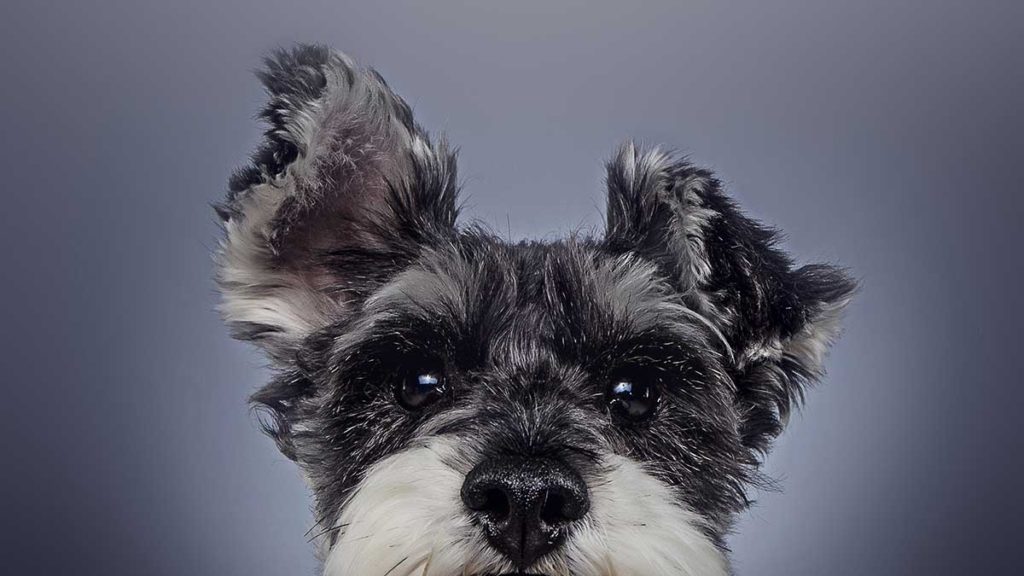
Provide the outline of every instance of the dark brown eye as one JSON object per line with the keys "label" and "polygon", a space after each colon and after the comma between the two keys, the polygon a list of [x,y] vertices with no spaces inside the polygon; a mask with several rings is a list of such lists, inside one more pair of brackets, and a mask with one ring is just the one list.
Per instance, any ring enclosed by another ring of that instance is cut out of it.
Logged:
{"label": "dark brown eye", "polygon": [[415,411],[420,410],[434,403],[442,398],[446,391],[446,381],[443,371],[436,369],[417,369],[404,374],[396,385],[396,400],[406,409]]}
{"label": "dark brown eye", "polygon": [[621,375],[613,378],[606,394],[609,410],[615,418],[629,422],[636,422],[648,419],[655,413],[660,397],[659,390],[655,382],[650,379],[638,376]]}

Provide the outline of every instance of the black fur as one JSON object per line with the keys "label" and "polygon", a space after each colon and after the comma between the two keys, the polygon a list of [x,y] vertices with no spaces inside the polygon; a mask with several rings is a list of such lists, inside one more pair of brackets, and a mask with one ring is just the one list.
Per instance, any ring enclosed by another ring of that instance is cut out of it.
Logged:
{"label": "black fur", "polygon": [[[319,519],[329,526],[365,468],[426,434],[462,438],[467,460],[500,455],[542,455],[570,463],[590,482],[600,480],[602,450],[630,455],[678,490],[678,498],[707,519],[710,536],[719,544],[735,513],[747,506],[746,489],[756,478],[759,459],[821,366],[797,344],[800,338],[823,337],[813,330],[841,310],[855,286],[842,270],[821,264],[797,268],[779,248],[776,233],[743,215],[710,173],[670,154],[627,146],[608,166],[608,224],[604,237],[510,244],[478,227],[458,228],[454,154],[414,124],[410,110],[374,72],[356,69],[346,58],[321,47],[302,47],[274,55],[260,74],[271,100],[261,116],[270,126],[252,165],[232,177],[228,200],[218,211],[228,224],[243,224],[254,209],[257,188],[273,191],[274,216],[256,235],[263,244],[257,264],[285,275],[259,286],[260,269],[245,283],[221,276],[224,295],[310,291],[335,307],[319,312],[320,323],[297,333],[292,325],[228,315],[237,336],[263,344],[277,361],[278,375],[253,397],[281,451],[304,469],[313,485]],[[656,381],[664,394],[655,418],[626,424],[610,416],[604,396],[611,375],[626,370]],[[447,398],[422,413],[411,413],[394,402],[393,384],[406,369],[443,364],[450,384]],[[313,141],[297,137],[296,118],[335,107]],[[363,109],[354,109],[334,92],[357,86],[370,91]]]}

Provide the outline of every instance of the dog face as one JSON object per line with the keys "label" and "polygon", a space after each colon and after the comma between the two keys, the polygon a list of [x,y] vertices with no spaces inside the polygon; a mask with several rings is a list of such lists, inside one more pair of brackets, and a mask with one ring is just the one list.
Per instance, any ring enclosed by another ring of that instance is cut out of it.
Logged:
{"label": "dog face", "polygon": [[757,464],[807,384],[820,375],[822,360],[855,285],[840,270],[820,264],[796,268],[775,246],[775,233],[742,215],[711,174],[669,153],[626,145],[608,165],[607,227],[602,237],[510,244],[480,228],[457,226],[455,158],[443,142],[434,143],[414,121],[409,108],[374,71],[360,69],[343,55],[320,47],[302,47],[270,57],[260,75],[271,97],[263,115],[270,127],[251,167],[234,175],[227,202],[218,208],[227,234],[218,256],[224,315],[236,336],[260,344],[278,368],[275,379],[254,396],[267,430],[285,455],[300,465],[316,498],[317,538],[327,576],[554,574],[594,575],[727,574],[722,540],[733,516],[747,505],[745,490],[757,477]]}

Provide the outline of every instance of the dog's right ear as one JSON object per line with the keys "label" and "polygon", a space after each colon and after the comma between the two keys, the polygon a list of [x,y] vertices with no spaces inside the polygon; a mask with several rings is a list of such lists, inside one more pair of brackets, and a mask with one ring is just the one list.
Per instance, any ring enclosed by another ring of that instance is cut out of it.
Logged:
{"label": "dog's right ear", "polygon": [[258,342],[275,361],[289,363],[304,338],[343,317],[348,311],[431,244],[443,241],[454,233],[457,214],[455,158],[443,142],[435,145],[414,121],[409,106],[391,90],[376,72],[358,68],[347,56],[320,46],[303,46],[273,54],[258,74],[270,97],[260,117],[269,125],[264,143],[254,156],[252,165],[232,176],[227,202],[216,207],[226,233],[218,255],[218,283],[223,296],[221,311],[237,338]]}

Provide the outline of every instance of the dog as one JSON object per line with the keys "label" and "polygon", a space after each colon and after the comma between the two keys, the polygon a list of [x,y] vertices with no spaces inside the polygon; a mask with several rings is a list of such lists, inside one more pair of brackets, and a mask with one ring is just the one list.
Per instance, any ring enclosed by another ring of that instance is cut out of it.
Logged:
{"label": "dog", "polygon": [[235,337],[256,343],[276,367],[272,380],[252,396],[262,425],[285,456],[298,464],[316,501],[313,534],[325,576],[575,575],[580,576],[725,575],[731,571],[724,539],[737,514],[749,506],[748,490],[764,481],[758,467],[807,387],[823,375],[823,362],[856,286],[845,269],[825,264],[798,266],[778,247],[778,233],[743,214],[712,173],[671,152],[626,143],[607,164],[607,224],[602,233],[550,242],[508,242],[479,224],[460,224],[455,151],[442,139],[432,139],[379,74],[324,46],[299,46],[272,54],[258,74],[270,98],[260,116],[269,128],[250,165],[232,174],[226,200],[216,207],[225,231],[216,257],[222,314]]}

